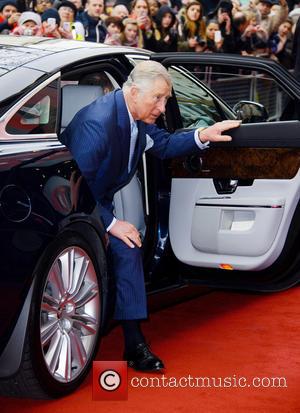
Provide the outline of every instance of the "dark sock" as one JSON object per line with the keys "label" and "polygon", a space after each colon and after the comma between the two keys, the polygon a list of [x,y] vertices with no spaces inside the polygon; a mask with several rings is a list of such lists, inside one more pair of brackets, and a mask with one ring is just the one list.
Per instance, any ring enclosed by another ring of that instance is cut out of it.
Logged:
{"label": "dark sock", "polygon": [[130,352],[134,350],[135,349],[137,344],[144,343],[145,339],[141,330],[140,324],[140,320],[122,320],[121,325],[122,325],[125,343],[125,350],[126,352]]}

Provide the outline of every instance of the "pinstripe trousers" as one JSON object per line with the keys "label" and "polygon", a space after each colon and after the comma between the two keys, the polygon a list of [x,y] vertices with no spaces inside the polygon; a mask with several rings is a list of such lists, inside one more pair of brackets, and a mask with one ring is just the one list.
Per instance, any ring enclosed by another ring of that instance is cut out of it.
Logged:
{"label": "pinstripe trousers", "polygon": [[142,249],[137,247],[133,248],[128,247],[123,241],[109,234],[110,243],[108,253],[109,263],[115,278],[116,290],[116,299],[114,317],[117,320],[123,320],[142,319],[147,317],[147,308],[143,266]]}

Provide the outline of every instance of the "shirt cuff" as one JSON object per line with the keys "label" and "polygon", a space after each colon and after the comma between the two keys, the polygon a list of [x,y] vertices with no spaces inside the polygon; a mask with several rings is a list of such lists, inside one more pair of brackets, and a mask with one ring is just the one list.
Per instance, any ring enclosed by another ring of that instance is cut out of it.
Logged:
{"label": "shirt cuff", "polygon": [[199,135],[199,129],[196,129],[194,135],[194,139],[197,146],[202,150],[208,148],[210,142],[208,141],[204,143],[201,142]]}
{"label": "shirt cuff", "polygon": [[114,217],[112,221],[108,227],[107,226],[106,230],[108,233],[112,227],[113,227],[117,220],[115,217]]}

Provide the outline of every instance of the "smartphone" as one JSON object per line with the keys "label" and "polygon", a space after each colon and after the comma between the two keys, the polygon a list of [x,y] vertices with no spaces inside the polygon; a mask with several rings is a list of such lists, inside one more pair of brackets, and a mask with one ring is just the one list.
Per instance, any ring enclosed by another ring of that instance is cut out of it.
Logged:
{"label": "smartphone", "polygon": [[53,28],[55,28],[56,23],[56,19],[54,18],[48,18],[47,20],[47,24]]}
{"label": "smartphone", "polygon": [[64,22],[63,25],[63,29],[66,31],[70,31],[71,29],[71,23],[69,22]]}
{"label": "smartphone", "polygon": [[25,28],[24,31],[23,35],[24,34],[26,36],[32,36],[33,34],[33,30],[30,28]]}
{"label": "smartphone", "polygon": [[220,30],[216,30],[218,31],[215,31],[214,36],[214,41],[217,43],[221,41],[222,39],[221,35],[221,31]]}

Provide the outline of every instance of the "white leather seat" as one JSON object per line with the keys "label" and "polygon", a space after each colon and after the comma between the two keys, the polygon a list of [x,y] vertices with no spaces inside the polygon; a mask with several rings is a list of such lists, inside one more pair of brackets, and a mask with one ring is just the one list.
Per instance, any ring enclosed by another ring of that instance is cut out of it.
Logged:
{"label": "white leather seat", "polygon": [[[135,173],[130,183],[116,193],[114,197],[114,205],[116,218],[130,222],[138,229],[143,237],[145,233],[146,227],[144,216],[143,193],[140,182]],[[64,130],[78,111],[104,94],[102,87],[93,85],[75,85],[66,85],[62,87],[62,109],[61,130]]]}
{"label": "white leather seat", "polygon": [[61,127],[61,131],[65,129],[70,122],[78,111],[100,97],[104,94],[103,90],[101,86],[87,85],[74,85],[72,84],[63,86],[61,90],[62,92],[62,110]]}

